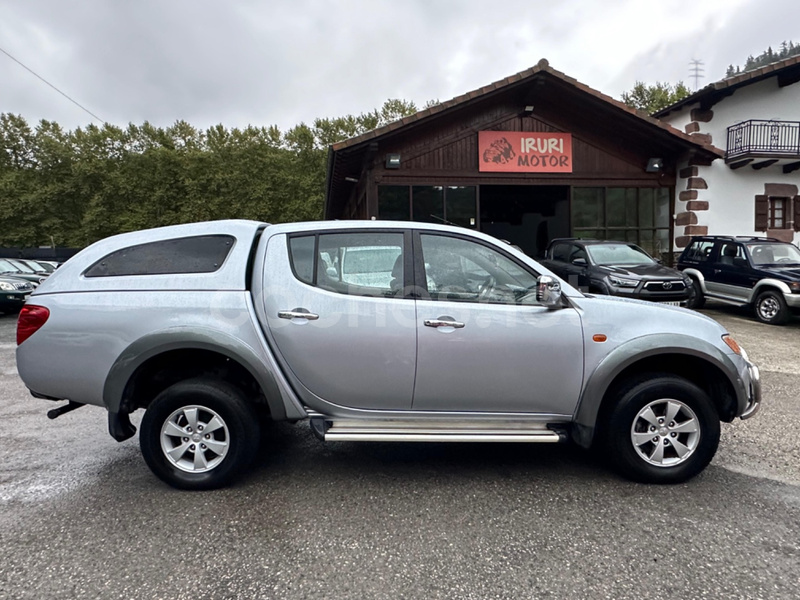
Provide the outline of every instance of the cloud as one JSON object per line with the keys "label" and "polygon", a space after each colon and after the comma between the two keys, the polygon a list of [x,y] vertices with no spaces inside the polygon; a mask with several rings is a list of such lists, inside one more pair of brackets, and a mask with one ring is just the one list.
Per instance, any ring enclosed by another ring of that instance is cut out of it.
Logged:
{"label": "cloud", "polygon": [[[755,54],[792,36],[800,6],[787,0],[764,4],[751,0],[676,0],[669,4],[622,0],[591,3],[581,0],[544,1],[408,0],[295,0],[287,2],[184,0],[141,0],[133,2],[30,0],[25,3],[0,0],[0,46],[102,118],[119,125],[147,120],[165,126],[181,118],[203,128],[218,123],[233,126],[277,124],[284,129],[318,117],[356,114],[378,108],[387,98],[401,98],[421,104],[430,99],[445,100],[533,66],[544,56],[558,69],[616,98],[638,80],[687,81],[689,59],[705,60],[708,81],[721,77],[728,63],[743,63],[747,52]],[[9,59],[0,54],[0,111],[19,113],[32,122],[46,117],[70,128],[86,124],[91,118]]]}

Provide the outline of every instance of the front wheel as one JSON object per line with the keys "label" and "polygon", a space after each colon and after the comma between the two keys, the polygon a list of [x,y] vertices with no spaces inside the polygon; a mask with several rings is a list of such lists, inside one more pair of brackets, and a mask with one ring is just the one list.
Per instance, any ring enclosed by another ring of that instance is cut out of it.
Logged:
{"label": "front wheel", "polygon": [[613,466],[624,476],[633,480],[648,483],[679,483],[694,477],[709,464],[717,450],[720,434],[720,421],[716,410],[707,394],[693,383],[674,375],[654,375],[633,382],[621,391],[621,397],[607,416],[603,438]]}
{"label": "front wheel", "polygon": [[141,424],[140,447],[146,463],[159,478],[175,488],[197,490],[218,488],[228,484],[248,466],[257,451],[259,443],[259,429],[257,415],[237,388],[223,381],[211,379],[194,379],[176,383],[162,391],[147,408]]}
{"label": "front wheel", "polygon": [[768,290],[759,294],[754,305],[755,316],[762,322],[767,324],[780,325],[784,324],[788,319],[790,313],[785,300],[780,292],[772,290]]}

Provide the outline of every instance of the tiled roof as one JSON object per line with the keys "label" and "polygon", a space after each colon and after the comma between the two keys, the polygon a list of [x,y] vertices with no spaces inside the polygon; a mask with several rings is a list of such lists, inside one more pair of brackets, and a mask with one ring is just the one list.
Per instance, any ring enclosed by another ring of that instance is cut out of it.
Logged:
{"label": "tiled roof", "polygon": [[543,58],[533,67],[454,98],[419,111],[416,113],[352,138],[332,145],[333,152],[346,149],[374,139],[421,121],[470,101],[519,83],[540,73],[545,73],[562,81],[610,105],[628,113],[641,120],[670,133],[695,146],[700,147],[719,156],[723,156],[725,152],[710,144],[706,144],[660,120],[650,116],[644,112],[630,107],[622,102],[604,94],[549,66],[549,62]]}
{"label": "tiled roof", "polygon": [[778,74],[785,70],[800,64],[800,56],[794,56],[789,58],[769,64],[765,66],[714,82],[704,87],[682,100],[655,113],[655,117],[662,117],[686,105],[693,104],[714,93],[745,86]]}

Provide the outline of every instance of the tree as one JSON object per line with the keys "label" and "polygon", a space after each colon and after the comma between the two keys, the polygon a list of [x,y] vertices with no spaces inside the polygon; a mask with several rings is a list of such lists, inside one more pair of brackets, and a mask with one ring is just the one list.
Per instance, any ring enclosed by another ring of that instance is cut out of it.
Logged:
{"label": "tree", "polygon": [[658,82],[652,85],[648,85],[642,81],[637,81],[634,87],[628,92],[622,93],[622,101],[630,107],[645,111],[650,115],[677,102],[691,94],[690,90],[682,82],[672,85],[668,83]]}

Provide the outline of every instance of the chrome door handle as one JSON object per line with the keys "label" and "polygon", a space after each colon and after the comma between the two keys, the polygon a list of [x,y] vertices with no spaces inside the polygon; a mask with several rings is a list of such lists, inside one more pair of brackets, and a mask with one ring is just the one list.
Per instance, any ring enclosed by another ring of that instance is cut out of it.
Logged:
{"label": "chrome door handle", "polygon": [[293,310],[284,310],[278,312],[278,317],[284,319],[292,319],[297,318],[311,320],[318,320],[320,315],[301,310],[295,309]]}
{"label": "chrome door handle", "polygon": [[424,320],[424,325],[428,327],[432,327],[436,328],[441,327],[451,327],[457,329],[464,328],[465,324],[461,322],[453,321],[455,320],[432,319]]}

